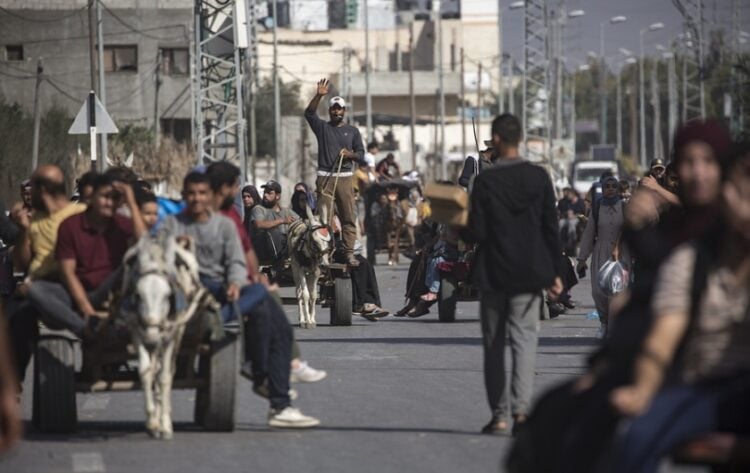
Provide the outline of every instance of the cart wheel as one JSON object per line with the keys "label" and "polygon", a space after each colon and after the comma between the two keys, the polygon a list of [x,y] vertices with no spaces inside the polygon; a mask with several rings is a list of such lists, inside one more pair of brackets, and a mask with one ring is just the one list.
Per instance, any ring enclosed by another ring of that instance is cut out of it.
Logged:
{"label": "cart wheel", "polygon": [[458,295],[457,292],[456,282],[450,277],[442,277],[441,279],[438,306],[438,310],[439,320],[442,322],[454,322]]}
{"label": "cart wheel", "polygon": [[37,343],[34,359],[34,381],[32,420],[35,427],[45,433],[67,433],[75,431],[77,424],[77,414],[74,365],[75,361],[75,352],[72,340],[64,337],[41,338]]}
{"label": "cart wheel", "polygon": [[206,384],[202,387],[197,389],[194,414],[194,421],[210,431],[233,431],[235,423],[235,392],[238,367],[237,362],[237,353],[238,339],[236,334],[227,332],[224,339],[216,342],[211,342],[211,348],[209,353],[201,357],[199,363],[199,377]]}
{"label": "cart wheel", "polygon": [[330,322],[332,326],[350,326],[352,323],[352,286],[351,279],[348,277],[334,277],[333,300],[330,309]]}

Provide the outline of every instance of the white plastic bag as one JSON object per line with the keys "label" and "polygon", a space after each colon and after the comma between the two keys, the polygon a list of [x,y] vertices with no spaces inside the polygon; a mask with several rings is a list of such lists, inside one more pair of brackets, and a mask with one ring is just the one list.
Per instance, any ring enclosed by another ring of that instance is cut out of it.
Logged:
{"label": "white plastic bag", "polygon": [[598,273],[597,280],[599,288],[608,296],[612,296],[627,289],[629,282],[629,273],[622,263],[611,258],[601,266]]}

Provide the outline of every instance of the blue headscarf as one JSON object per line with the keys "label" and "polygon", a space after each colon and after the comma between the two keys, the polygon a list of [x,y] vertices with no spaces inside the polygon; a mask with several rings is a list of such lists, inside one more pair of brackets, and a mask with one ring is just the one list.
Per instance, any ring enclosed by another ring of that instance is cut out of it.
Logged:
{"label": "blue headscarf", "polygon": [[302,182],[298,182],[294,187],[300,186],[304,187],[307,198],[307,204],[311,211],[315,212],[317,205],[314,192],[310,188],[306,183]]}
{"label": "blue headscarf", "polygon": [[619,182],[616,177],[611,176],[607,176],[602,182],[602,190],[601,205],[609,206],[613,206],[617,204],[621,200],[619,196],[619,192],[616,191],[614,196],[609,198],[604,195],[604,188],[609,182],[614,182],[616,189]]}

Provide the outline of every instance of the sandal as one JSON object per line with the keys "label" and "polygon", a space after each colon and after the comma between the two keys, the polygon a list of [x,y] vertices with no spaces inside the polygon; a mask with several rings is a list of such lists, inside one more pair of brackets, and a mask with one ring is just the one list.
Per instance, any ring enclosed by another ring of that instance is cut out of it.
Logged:
{"label": "sandal", "polygon": [[503,435],[508,433],[509,429],[508,423],[506,421],[493,417],[488,424],[483,427],[481,431],[482,434],[491,435]]}
{"label": "sandal", "polygon": [[527,421],[527,416],[524,414],[514,414],[513,416],[514,424],[513,422],[512,435],[515,437],[521,428],[522,430],[524,425]]}

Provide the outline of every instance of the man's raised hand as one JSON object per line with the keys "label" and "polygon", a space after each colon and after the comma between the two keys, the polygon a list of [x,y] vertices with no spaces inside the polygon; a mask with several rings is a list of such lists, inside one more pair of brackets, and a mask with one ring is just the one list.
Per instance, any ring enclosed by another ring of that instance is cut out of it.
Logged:
{"label": "man's raised hand", "polygon": [[321,96],[324,96],[328,94],[330,90],[330,81],[327,79],[321,79],[317,84],[317,94]]}

